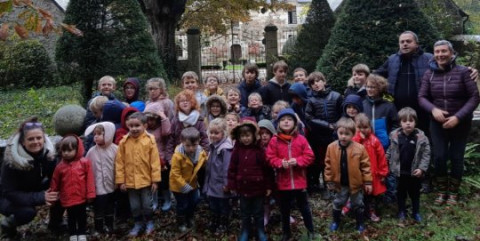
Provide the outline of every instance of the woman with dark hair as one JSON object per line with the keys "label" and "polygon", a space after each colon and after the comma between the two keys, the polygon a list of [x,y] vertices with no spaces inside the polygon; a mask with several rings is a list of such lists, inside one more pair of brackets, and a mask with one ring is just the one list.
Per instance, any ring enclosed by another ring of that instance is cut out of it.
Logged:
{"label": "woman with dark hair", "polygon": [[54,146],[45,133],[42,123],[38,121],[36,116],[28,119],[20,125],[17,133],[10,137],[4,155],[4,160],[1,167],[0,188],[0,212],[4,217],[0,224],[3,236],[12,237],[16,235],[16,227],[29,223],[36,215],[36,206],[47,205],[51,206],[49,229],[56,229],[62,221],[63,209],[57,204],[58,196],[58,192],[53,192],[49,190],[50,181],[56,165],[55,157],[55,150]]}
{"label": "woman with dark hair", "polygon": [[[458,65],[455,62],[456,57],[451,42],[444,40],[439,40],[434,45],[434,56],[429,65],[430,69],[426,71],[423,77],[419,93],[419,105],[430,114],[431,112],[430,131],[433,148],[432,152],[435,166],[435,172],[437,179],[437,187],[438,193],[435,203],[440,205],[446,203],[449,205],[455,205],[458,200],[458,191],[463,176],[464,164],[464,155],[468,136],[472,122],[472,114],[479,104],[480,100],[476,83],[471,79],[469,71],[467,67]],[[449,173],[447,163],[450,158],[451,165],[451,170]]]}

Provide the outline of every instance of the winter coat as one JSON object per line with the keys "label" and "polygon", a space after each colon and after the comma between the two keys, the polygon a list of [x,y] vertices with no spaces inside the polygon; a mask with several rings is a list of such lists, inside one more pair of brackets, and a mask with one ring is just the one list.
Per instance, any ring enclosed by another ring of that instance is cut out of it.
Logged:
{"label": "winter coat", "polygon": [[257,92],[255,93],[260,93],[261,87],[262,87],[259,80],[257,79],[253,85],[248,85],[247,86],[246,81],[242,81],[238,86],[238,88],[241,94],[241,98],[240,102],[241,106],[245,108],[248,107],[248,96],[252,93]]}
{"label": "winter coat", "polygon": [[[101,94],[100,92],[96,92],[88,102],[86,106],[86,110],[87,110],[84,122],[84,126],[85,128],[89,126],[97,121],[96,117],[95,117],[89,107],[91,102],[95,97],[100,96],[101,96]],[[117,100],[115,96],[112,94],[108,95],[110,96],[105,96],[110,100]]]}
{"label": "winter coat", "polygon": [[161,181],[159,155],[154,136],[153,136],[145,132],[136,138],[132,137],[128,134],[121,140],[115,160],[115,184],[125,184],[127,188],[135,189],[139,189],[150,186],[153,184]]}
{"label": "winter coat", "polygon": [[163,94],[165,95],[161,95],[158,99],[154,101],[150,100],[146,102],[147,106],[149,103],[156,102],[160,103],[164,112],[164,114],[168,117],[171,122],[175,116],[175,105],[171,99],[170,100],[168,94]]}
{"label": "winter coat", "polygon": [[[276,181],[278,190],[292,190],[305,189],[307,186],[307,181],[306,172],[308,166],[314,162],[314,155],[312,150],[305,137],[297,133],[295,133],[290,141],[286,141],[280,138],[276,134],[269,142],[266,153],[267,160],[276,171]],[[297,162],[297,166],[291,166],[287,169],[283,168],[282,161],[287,160],[291,158],[295,158]]]}
{"label": "winter coat", "polygon": [[[155,138],[160,159],[162,166],[168,165],[168,159],[166,159],[166,147],[168,139],[171,133],[171,125],[170,121],[168,117],[165,119],[161,119],[160,126],[155,129],[151,129],[147,128],[147,132],[154,136]],[[156,102],[152,102],[147,105],[147,107],[144,112],[147,113],[151,113],[157,116],[157,118],[161,118],[160,115],[162,111],[165,114],[163,109],[161,103]]]}
{"label": "winter coat", "polygon": [[227,185],[228,170],[230,162],[233,146],[231,142],[228,138],[225,138],[219,142],[215,144],[210,144],[210,154],[206,165],[205,174],[205,180],[203,188],[203,192],[208,196],[220,198],[226,198],[231,196],[229,194],[224,192],[224,189]]}
{"label": "winter coat", "polygon": [[[138,78],[132,77],[128,78],[127,79],[123,85],[123,92],[126,99],[125,99],[128,104],[130,104],[133,102],[138,100],[138,98],[140,90],[140,86]],[[129,84],[133,85],[135,89],[135,93],[133,97],[130,99],[127,98],[125,92],[125,88],[127,84]]]}
{"label": "winter coat", "polygon": [[366,98],[363,102],[363,108],[364,112],[370,120],[372,124],[372,129],[377,137],[380,141],[385,151],[389,145],[389,140],[388,135],[392,130],[398,126],[398,118],[397,111],[393,103],[386,100],[382,98],[372,99],[370,97],[366,97]]}
{"label": "winter coat", "polygon": [[207,111],[208,112],[207,114],[206,123],[205,123],[208,128],[208,123],[210,123],[210,121],[216,118],[210,114],[210,110],[211,106],[214,102],[218,102],[220,105],[221,110],[219,115],[218,117],[224,118],[224,117],[227,113],[227,104],[224,97],[217,95],[211,95],[208,99],[206,103]]}
{"label": "winter coat", "polygon": [[27,152],[20,143],[19,135],[18,133],[8,139],[4,155],[4,159],[1,166],[0,188],[1,192],[1,199],[6,199],[10,202],[20,207],[25,206],[36,206],[45,204],[45,191],[49,188],[51,179],[56,165],[55,158],[55,149],[53,144],[50,140],[47,135],[44,135],[45,142],[43,152],[37,155],[33,155]]}
{"label": "winter coat", "polygon": [[264,105],[259,109],[248,108],[242,113],[241,117],[254,117],[256,122],[258,122],[261,120],[265,119],[270,120],[271,116],[271,110],[269,106],[265,105]]}
{"label": "winter coat", "polygon": [[[402,60],[401,53],[400,51],[395,54],[391,55],[384,64],[373,72],[380,75],[388,79],[388,93],[394,95],[399,71],[400,71],[401,62]],[[422,78],[429,67],[429,61],[433,58],[432,54],[424,52],[422,49],[418,48],[416,52],[411,58],[410,60],[415,72],[415,77],[417,90],[420,89]]]}
{"label": "winter coat", "polygon": [[353,86],[349,86],[345,89],[344,93],[344,97],[346,98],[351,95],[356,95],[361,97],[362,99],[366,97],[367,93],[366,92],[366,88],[360,88]]}
{"label": "winter coat", "polygon": [[289,90],[290,95],[294,95],[299,97],[303,103],[299,104],[297,103],[293,103],[292,102],[291,107],[295,112],[300,119],[302,123],[306,123],[305,112],[306,106],[308,102],[308,94],[306,86],[302,83],[296,83],[292,85],[291,86]]}
{"label": "winter coat", "polygon": [[[182,130],[191,126],[185,126],[178,118],[178,113],[171,124],[171,134],[167,141],[166,152],[166,159],[171,160],[175,149],[181,142],[180,135]],[[200,133],[200,145],[207,153],[209,149],[208,143],[209,145],[206,126],[204,122],[202,117],[199,117],[197,121],[194,126]]]}
{"label": "winter coat", "polygon": [[372,133],[363,139],[361,133],[357,131],[356,135],[354,136],[352,140],[363,145],[365,148],[368,154],[370,162],[370,169],[372,177],[372,195],[375,196],[382,194],[386,191],[386,185],[382,182],[382,178],[386,178],[389,171],[387,162],[385,156],[385,152],[381,143],[376,136]]}
{"label": "winter coat", "polygon": [[126,117],[133,113],[138,112],[138,111],[136,108],[132,107],[127,107],[123,109],[121,116],[121,127],[116,130],[115,133],[115,137],[114,142],[117,146],[118,145],[124,136],[128,134],[129,130],[126,124]]}
{"label": "winter coat", "polygon": [[435,107],[446,111],[450,114],[445,117],[455,115],[461,122],[466,121],[471,121],[473,112],[478,106],[480,101],[479,94],[476,82],[471,79],[469,69],[463,66],[457,65],[453,62],[450,67],[445,70],[438,69],[436,62],[432,62],[429,70],[427,70],[422,80],[422,84],[419,93],[419,105],[430,114]]}
{"label": "winter coat", "polygon": [[306,124],[310,133],[309,138],[310,141],[319,145],[326,145],[332,141],[333,141],[334,130],[328,126],[331,124],[335,124],[340,118],[342,114],[342,104],[343,100],[340,94],[327,88],[326,90],[317,92],[313,91],[312,93],[312,97],[309,98],[305,111]]}
{"label": "winter coat", "polygon": [[104,105],[102,114],[101,121],[107,121],[112,122],[115,126],[116,129],[119,129],[121,126],[122,115],[123,109],[126,109],[125,105],[121,102],[117,100],[109,100]]}
{"label": "winter coat", "polygon": [[[351,142],[347,148],[348,176],[350,192],[353,194],[361,190],[364,185],[372,183],[372,178],[370,166],[369,156],[364,146],[355,142]],[[335,141],[328,145],[325,160],[324,178],[326,183],[335,183],[337,191],[340,191],[341,183],[340,185],[341,175],[341,148],[338,141]]]}
{"label": "winter coat", "polygon": [[94,128],[98,125],[102,125],[105,129],[104,136],[105,145],[101,146],[96,145],[91,148],[86,155],[86,158],[91,161],[93,171],[95,179],[95,185],[96,195],[103,195],[111,193],[115,190],[115,179],[114,175],[115,171],[114,167],[115,159],[118,148],[116,144],[112,143],[114,135],[115,129],[113,123],[109,122],[102,122],[89,126],[85,132],[85,135],[88,135],[93,132]]}
{"label": "winter coat", "polygon": [[74,160],[70,162],[63,160],[56,166],[51,183],[51,191],[55,192],[59,192],[59,197],[62,207],[69,207],[85,203],[88,199],[92,199],[96,196],[94,176],[90,160],[82,157],[84,152],[82,142],[79,137],[75,136],[78,143],[77,152]]}
{"label": "winter coat", "polygon": [[207,153],[200,147],[198,147],[196,152],[197,160],[195,164],[192,161],[186,154],[183,149],[182,144],[176,147],[175,152],[172,157],[171,164],[171,168],[169,178],[169,187],[172,192],[182,193],[186,193],[198,187],[197,176],[199,170],[204,166],[207,159]]}
{"label": "winter coat", "polygon": [[283,100],[289,103],[291,103],[291,97],[288,92],[288,89],[289,91],[291,85],[285,80],[284,84],[280,85],[274,77],[273,79],[272,79],[268,82],[266,86],[263,86],[260,92],[261,93],[262,99],[264,105],[272,106],[279,100]]}
{"label": "winter coat", "polygon": [[[425,174],[427,171],[430,163],[431,151],[429,141],[424,132],[419,129],[415,129],[417,132],[417,139],[414,158],[412,162],[411,168],[412,176],[415,169],[421,169]],[[389,170],[394,176],[399,177],[401,168],[400,167],[400,150],[399,145],[398,136],[403,129],[399,128],[390,133],[391,144],[388,149],[386,153],[386,157],[389,161]]]}
{"label": "winter coat", "polygon": [[267,190],[272,190],[273,184],[273,171],[265,159],[265,154],[262,148],[255,144],[246,146],[239,142],[237,142],[233,150],[228,172],[228,189],[235,191],[239,194],[246,197],[265,196]]}
{"label": "winter coat", "polygon": [[359,113],[362,113],[363,111],[363,98],[355,94],[351,94],[347,96],[346,97],[342,105],[343,115],[347,117],[348,117],[346,110],[348,105],[352,105],[355,106]]}
{"label": "winter coat", "polygon": [[211,92],[207,89],[204,89],[203,94],[207,97],[209,97],[213,95],[217,95],[222,97],[225,98],[225,94],[222,88],[218,87],[217,86],[217,91],[214,93],[209,93]]}
{"label": "winter coat", "polygon": [[201,91],[197,91],[196,93],[195,91],[195,97],[197,101],[199,108],[201,117],[205,117],[207,113],[206,102],[208,98]]}

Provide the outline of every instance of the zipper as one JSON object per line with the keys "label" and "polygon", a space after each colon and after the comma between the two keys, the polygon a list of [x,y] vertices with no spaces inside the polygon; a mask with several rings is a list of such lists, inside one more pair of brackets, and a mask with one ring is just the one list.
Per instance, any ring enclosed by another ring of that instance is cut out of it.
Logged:
{"label": "zipper", "polygon": [[375,125],[375,103],[373,103],[372,106],[372,127],[374,134],[376,130]]}
{"label": "zipper", "polygon": [[[289,167],[290,175],[290,177],[292,189],[295,189],[294,177],[293,172],[293,168],[291,167]],[[289,141],[288,144],[288,155],[289,161],[292,157],[291,156],[291,141]]]}
{"label": "zipper", "polygon": [[443,79],[443,88],[444,104],[444,110],[447,111],[447,106],[446,91],[446,81],[445,77],[447,76],[444,76]]}

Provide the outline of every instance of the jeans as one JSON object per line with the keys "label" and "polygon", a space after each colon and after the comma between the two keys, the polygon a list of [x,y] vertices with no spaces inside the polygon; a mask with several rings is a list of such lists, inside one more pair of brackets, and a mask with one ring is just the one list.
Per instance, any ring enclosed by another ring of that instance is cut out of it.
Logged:
{"label": "jeans", "polygon": [[398,179],[398,187],[397,191],[398,199],[398,208],[399,212],[406,212],[406,205],[407,193],[410,198],[412,205],[412,213],[416,215],[419,211],[420,201],[420,192],[422,180],[416,177],[408,175],[401,175]]}
{"label": "jeans", "polygon": [[76,205],[69,207],[65,208],[67,209],[68,223],[69,234],[72,235],[85,235],[86,233],[86,225],[87,221],[86,208],[86,204],[84,203],[82,204]]}
{"label": "jeans", "polygon": [[115,201],[114,196],[114,192],[102,195],[97,195],[94,202],[94,209],[95,217],[96,219],[103,218],[106,216],[113,216],[114,214],[114,205]]}
{"label": "jeans", "polygon": [[266,236],[264,230],[264,223],[263,219],[264,211],[264,204],[265,198],[264,196],[250,197],[246,197],[242,195],[240,198],[240,213],[242,222],[241,233],[239,240],[242,241],[248,241],[249,232],[251,224],[251,219],[253,216],[254,224],[255,228],[259,235],[259,240],[266,240]]}
{"label": "jeans", "polygon": [[220,198],[216,197],[208,196],[209,206],[212,213],[216,215],[229,216],[231,209],[230,202],[230,198]]}
{"label": "jeans", "polygon": [[[0,198],[0,213],[6,217],[13,216],[13,223],[17,226],[23,225],[28,223],[34,219],[37,213],[35,206],[22,206],[16,205],[11,202],[5,198]],[[62,223],[63,219],[64,208],[60,204],[59,202],[55,202],[50,208],[50,214],[49,227],[56,228]]]}
{"label": "jeans", "polygon": [[139,189],[127,189],[132,214],[136,222],[137,221],[141,221],[144,217],[148,221],[152,219],[153,214],[152,205],[152,196],[151,187],[149,186]]}
{"label": "jeans", "polygon": [[183,193],[173,192],[174,195],[177,203],[176,206],[176,212],[178,217],[187,217],[192,218],[197,204],[198,203],[199,195],[198,189],[194,189],[188,193]]}
{"label": "jeans", "polygon": [[291,205],[294,198],[298,207],[302,215],[304,222],[305,226],[309,232],[313,232],[313,225],[312,214],[309,206],[308,199],[307,190],[291,190],[283,191],[278,191],[280,208],[282,219],[282,227],[283,233],[289,235],[291,234],[290,227],[290,219]]}
{"label": "jeans", "polygon": [[397,177],[395,176],[391,173],[389,173],[385,179],[385,182],[387,190],[386,190],[385,194],[384,199],[386,203],[392,203],[396,201],[397,189]]}
{"label": "jeans", "polygon": [[430,125],[430,130],[432,142],[432,152],[434,159],[435,171],[436,177],[446,177],[448,174],[448,168],[447,163],[450,158],[451,164],[451,169],[450,176],[460,181],[462,179],[464,171],[464,155],[467,142],[467,138],[471,127],[471,120],[464,121],[460,122],[457,126],[451,129],[446,129],[442,128],[442,124],[434,120],[431,120]]}

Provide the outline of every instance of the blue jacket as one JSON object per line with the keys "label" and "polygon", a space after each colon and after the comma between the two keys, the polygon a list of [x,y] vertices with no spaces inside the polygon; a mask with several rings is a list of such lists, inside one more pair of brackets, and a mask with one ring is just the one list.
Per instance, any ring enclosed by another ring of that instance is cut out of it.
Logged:
{"label": "blue jacket", "polygon": [[203,188],[203,192],[208,196],[220,198],[226,198],[232,196],[228,193],[225,193],[223,188],[227,186],[228,182],[228,170],[230,162],[233,146],[231,142],[228,138],[225,138],[218,143],[214,144],[210,144],[210,154],[208,160],[206,164],[205,175],[205,182]]}
{"label": "blue jacket", "polygon": [[343,115],[347,117],[346,111],[347,105],[351,105],[355,106],[359,113],[362,113],[363,111],[363,98],[360,96],[355,94],[351,94],[347,96],[346,97],[342,106],[343,111]]}
{"label": "blue jacket", "polygon": [[389,133],[398,127],[398,117],[396,108],[394,104],[382,98],[374,99],[367,97],[363,102],[363,107],[364,113],[368,116],[371,121],[372,129],[386,151],[390,143],[389,138]]}
{"label": "blue jacket", "polygon": [[[400,69],[401,61],[401,54],[399,51],[398,53],[391,55],[383,65],[378,69],[374,71],[376,73],[388,79],[388,93],[394,95],[398,73]],[[417,90],[420,90],[421,81],[424,74],[429,68],[429,62],[433,57],[433,55],[425,52],[419,48],[417,52],[412,56],[411,61],[415,71]]]}
{"label": "blue jacket", "polygon": [[115,124],[116,129],[120,129],[121,125],[122,112],[125,107],[125,105],[121,102],[117,100],[109,100],[104,105],[102,114],[101,121],[107,121],[111,122]]}
{"label": "blue jacket", "polygon": [[[86,109],[87,110],[84,122],[84,129],[85,129],[92,124],[93,124],[97,121],[95,117],[89,107],[92,100],[94,98],[98,96],[102,96],[100,92],[96,92],[88,102]],[[115,96],[112,94],[106,97],[110,100],[117,100]]]}
{"label": "blue jacket", "polygon": [[238,86],[239,91],[240,89],[241,96],[240,105],[243,107],[248,107],[248,97],[251,93],[255,92],[260,93],[261,85],[259,80],[257,79],[254,84],[255,85],[249,86],[247,85],[245,81],[242,81]]}
{"label": "blue jacket", "polygon": [[303,101],[302,105],[295,103],[291,103],[291,107],[299,117],[301,121],[305,124],[306,123],[305,114],[305,110],[308,100],[308,95],[307,91],[308,91],[305,85],[300,83],[294,83],[294,84],[290,86],[289,92],[291,96],[297,96]]}

